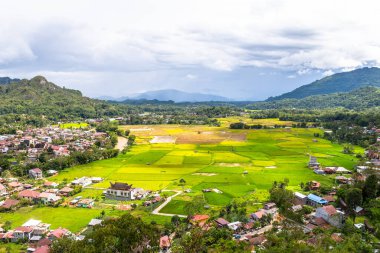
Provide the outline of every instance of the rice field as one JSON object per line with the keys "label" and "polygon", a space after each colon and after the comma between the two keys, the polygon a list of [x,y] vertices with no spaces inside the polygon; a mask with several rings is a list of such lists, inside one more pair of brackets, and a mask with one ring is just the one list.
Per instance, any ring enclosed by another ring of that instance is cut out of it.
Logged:
{"label": "rice field", "polygon": [[[123,129],[130,129],[132,134],[137,136],[137,143],[127,154],[121,154],[117,157],[71,168],[60,172],[57,176],[51,177],[50,181],[60,182],[84,176],[105,178],[103,182],[90,186],[97,188],[107,188],[110,182],[121,181],[149,190],[179,190],[188,189],[192,191],[178,196],[164,208],[161,212],[184,214],[184,205],[196,195],[203,195],[206,202],[213,209],[217,209],[229,203],[236,198],[250,199],[263,202],[268,196],[268,190],[274,181],[280,181],[285,178],[289,178],[289,189],[300,190],[300,183],[316,180],[325,185],[333,185],[332,176],[317,175],[307,167],[310,154],[315,155],[323,166],[341,166],[352,169],[356,162],[355,156],[342,153],[342,146],[330,142],[324,139],[314,137],[314,133],[322,133],[321,129],[291,129],[287,128],[251,130],[231,130],[224,126],[220,127],[198,126],[166,125],[138,126],[122,126]],[[145,220],[163,222],[170,220],[170,217],[159,217],[151,215],[147,212],[139,210],[137,214]],[[99,204],[94,210],[88,210],[86,220],[95,217],[103,207]],[[23,216],[16,213],[16,217],[6,216],[7,219],[16,220],[15,224],[19,224],[33,213]],[[101,191],[90,191],[86,189],[83,193],[86,197],[92,194],[96,197],[101,197]],[[63,208],[49,210],[49,215],[64,215]],[[210,192],[203,193],[202,189],[217,189],[223,193]],[[70,225],[68,221],[63,221],[62,225],[77,229],[76,225]],[[355,152],[364,152],[361,148],[355,146]],[[52,224],[61,224],[59,220],[51,220]],[[179,185],[180,179],[185,179],[185,185]],[[43,219],[43,215],[36,217],[50,222],[50,218]],[[224,119],[228,122],[236,119]],[[156,138],[163,135],[166,138]],[[78,227],[85,224],[78,223]]]}

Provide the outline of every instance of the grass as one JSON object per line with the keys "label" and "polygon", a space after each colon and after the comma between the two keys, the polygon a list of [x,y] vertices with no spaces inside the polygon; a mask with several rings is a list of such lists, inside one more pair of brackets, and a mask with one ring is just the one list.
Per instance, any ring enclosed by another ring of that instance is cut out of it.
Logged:
{"label": "grass", "polygon": [[[186,182],[183,188],[192,190],[191,194],[179,195],[161,210],[165,213],[185,214],[183,208],[187,202],[192,200],[193,196],[203,194],[207,203],[214,209],[224,206],[237,198],[250,199],[254,202],[264,202],[268,196],[268,190],[272,185],[273,181],[280,181],[285,178],[289,178],[289,188],[293,190],[300,190],[300,183],[316,180],[327,186],[334,185],[333,176],[316,175],[313,171],[307,168],[309,154],[315,155],[323,166],[343,166],[351,170],[357,160],[354,156],[342,153],[342,146],[330,142],[321,138],[314,137],[314,133],[323,133],[318,129],[287,129],[233,130],[227,129],[228,123],[236,122],[240,119],[235,117],[222,120],[222,127],[169,125],[139,126],[122,126],[137,136],[137,144],[126,154],[121,154],[117,157],[71,168],[60,172],[57,176],[51,177],[50,181],[61,182],[65,179],[69,181],[81,176],[95,176],[105,178],[102,182],[91,187],[107,188],[110,182],[119,181],[128,183],[149,190],[167,189],[172,190],[182,190],[179,180],[183,178]],[[37,218],[49,223],[56,227],[61,226],[77,231],[84,227],[90,220],[100,214],[101,209],[105,209],[108,215],[121,215],[120,211],[113,211],[108,205],[112,202],[104,202],[101,198],[94,209],[52,208],[47,207],[28,209],[21,209],[12,214],[0,214],[0,220],[11,220],[15,226],[21,224],[29,218]],[[160,224],[170,221],[170,217],[158,216],[151,215],[149,210],[139,209],[131,212],[148,222],[156,222]],[[182,141],[175,144],[158,143],[154,144],[148,142],[155,136],[169,136],[173,136]],[[278,122],[278,119],[254,120],[247,118],[242,118],[250,124],[280,124],[291,124],[291,122]],[[88,197],[100,197],[102,191],[86,189],[78,195]],[[205,188],[218,189],[224,193],[220,194],[214,192],[202,193]],[[355,146],[355,152],[364,152],[361,148]]]}
{"label": "grass", "polygon": [[83,128],[87,128],[89,126],[88,123],[83,122],[77,123],[74,122],[70,123],[63,123],[58,126],[63,129],[68,129]]}
{"label": "grass", "polygon": [[161,213],[165,213],[180,214],[185,214],[184,208],[188,201],[178,200],[174,199],[166,205],[162,210],[161,208]]}
{"label": "grass", "polygon": [[[30,219],[35,219],[40,220],[45,223],[51,224],[51,228],[54,229],[59,227],[63,227],[68,229],[73,232],[77,232],[87,225],[92,218],[99,216],[101,211],[97,209],[74,208],[64,207],[53,208],[51,207],[37,207],[33,208],[29,207],[23,207],[13,213],[0,213],[0,220],[4,221],[8,221],[8,220],[12,222],[12,227],[16,227],[21,225]],[[112,216],[117,215],[117,211],[106,210],[107,215]]]}

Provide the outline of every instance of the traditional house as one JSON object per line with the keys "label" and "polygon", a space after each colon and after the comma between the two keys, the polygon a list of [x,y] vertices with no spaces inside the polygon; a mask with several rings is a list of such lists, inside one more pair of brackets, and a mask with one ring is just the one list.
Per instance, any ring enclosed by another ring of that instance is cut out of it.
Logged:
{"label": "traditional house", "polygon": [[252,219],[258,221],[256,220],[261,220],[263,217],[264,215],[265,217],[266,213],[263,209],[260,209],[260,210],[256,212],[251,214],[251,217]]}
{"label": "traditional house", "polygon": [[71,193],[75,190],[69,187],[65,187],[63,188],[58,191],[59,195],[63,196],[67,196],[66,197],[71,195]]}
{"label": "traditional house", "polygon": [[24,190],[20,192],[19,191],[18,197],[21,198],[26,199],[31,201],[35,201],[39,199],[40,193],[36,191],[30,190]]}
{"label": "traditional house", "polygon": [[129,185],[125,183],[115,182],[117,183],[109,183],[112,185],[106,190],[105,194],[106,198],[125,201],[133,200],[137,197],[135,197],[136,192],[135,188],[132,188],[132,185]]}
{"label": "traditional house", "polygon": [[14,229],[13,234],[14,238],[17,240],[23,240],[25,239],[29,241],[31,239],[33,232],[33,228],[31,227],[27,227],[21,226]]}
{"label": "traditional house", "polygon": [[42,170],[38,168],[34,168],[34,169],[29,170],[29,177],[33,178],[34,179],[42,179],[43,177]]}
{"label": "traditional house", "polygon": [[19,200],[10,199],[6,199],[2,204],[0,207],[0,210],[3,209],[9,210],[15,207],[19,204]]}
{"label": "traditional house", "polygon": [[216,223],[218,227],[228,227],[226,226],[230,223],[228,221],[223,218],[219,218],[215,220],[215,224]]}
{"label": "traditional house", "polygon": [[325,206],[317,208],[315,216],[323,219],[331,225],[336,227],[341,228],[343,225],[345,221],[344,217],[344,213],[338,210],[336,210],[334,206],[330,205],[326,206]]}
{"label": "traditional house", "polygon": [[72,233],[68,230],[64,228],[59,228],[54,230],[49,233],[48,238],[49,239],[52,241],[57,240],[55,239],[59,239],[65,236],[70,236],[71,234]]}
{"label": "traditional house", "polygon": [[194,225],[201,227],[203,227],[206,223],[210,217],[208,216],[210,215],[195,215],[190,219],[190,223],[192,223]]}

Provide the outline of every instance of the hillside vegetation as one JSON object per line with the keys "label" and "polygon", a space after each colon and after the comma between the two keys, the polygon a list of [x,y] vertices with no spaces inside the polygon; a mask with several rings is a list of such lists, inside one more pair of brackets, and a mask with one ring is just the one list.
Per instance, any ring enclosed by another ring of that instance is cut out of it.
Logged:
{"label": "hillside vegetation", "polygon": [[23,79],[19,82],[12,83],[0,86],[0,115],[13,114],[43,115],[49,118],[55,119],[78,118],[87,118],[105,115],[111,115],[116,114],[115,107],[116,106],[102,101],[83,97],[80,91],[63,88],[49,82],[43,76],[37,76],[30,80]]}
{"label": "hillside vegetation", "polygon": [[349,92],[357,89],[363,87],[369,86],[373,86],[380,87],[380,68],[364,68],[355,70],[348,72],[344,72],[335,74],[302,86],[292,91],[276,97],[270,97],[267,101],[280,100],[290,98],[304,98],[310,96],[324,94],[328,94],[342,92]]}
{"label": "hillside vegetation", "polygon": [[319,95],[311,96],[301,99],[288,99],[290,98],[279,100],[269,101],[263,102],[259,102],[249,105],[248,108],[253,109],[287,109],[291,108],[308,109],[315,108],[313,109],[339,108],[339,107],[348,109],[359,110],[380,106],[380,88],[374,87],[365,87],[346,93],[337,93],[325,95]]}

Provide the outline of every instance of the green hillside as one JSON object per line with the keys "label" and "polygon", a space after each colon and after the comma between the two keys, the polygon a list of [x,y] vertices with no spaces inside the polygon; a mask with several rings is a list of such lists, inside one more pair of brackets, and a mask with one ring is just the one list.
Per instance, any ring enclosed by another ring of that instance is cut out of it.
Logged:
{"label": "green hillside", "polygon": [[308,109],[313,108],[313,109],[336,108],[341,107],[349,109],[358,110],[374,107],[380,106],[380,88],[374,87],[363,87],[356,90],[350,92],[344,93],[338,93],[323,95],[310,96],[305,98],[299,99],[292,98],[292,99],[287,98],[287,99],[278,100],[262,102],[258,102],[248,106],[249,108],[254,109],[274,109],[293,108]]}
{"label": "green hillside", "polygon": [[80,91],[63,88],[58,86],[53,83],[49,82],[42,76],[37,76],[30,80],[24,79],[18,82],[2,85],[0,87],[0,115],[15,113],[13,114],[43,115],[50,118],[59,119],[74,118],[78,117],[85,118],[95,117],[107,114],[111,115],[115,113],[115,105],[112,105],[99,100],[83,97]]}
{"label": "green hillside", "polygon": [[292,91],[276,97],[271,97],[266,101],[280,100],[290,98],[304,98],[310,96],[324,94],[328,94],[340,92],[349,92],[357,89],[363,87],[369,86],[373,86],[380,87],[380,68],[364,68],[355,70],[348,72],[338,73],[324,78],[316,81],[310,84],[304,85]]}

